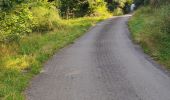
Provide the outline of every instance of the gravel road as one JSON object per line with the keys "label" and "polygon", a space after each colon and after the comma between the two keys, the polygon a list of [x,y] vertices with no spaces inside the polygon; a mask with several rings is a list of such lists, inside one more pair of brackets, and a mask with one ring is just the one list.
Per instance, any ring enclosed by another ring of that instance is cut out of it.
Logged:
{"label": "gravel road", "polygon": [[160,66],[155,63],[146,55],[142,51],[138,46],[132,43],[128,29],[127,22],[131,15],[125,15],[123,16],[111,18],[99,23],[94,27],[89,30],[85,35],[80,38],[73,44],[63,49],[52,57],[44,66],[44,68],[42,72],[31,81],[30,87],[26,91],[27,96],[27,100],[170,100],[170,78],[167,73],[160,69]]}

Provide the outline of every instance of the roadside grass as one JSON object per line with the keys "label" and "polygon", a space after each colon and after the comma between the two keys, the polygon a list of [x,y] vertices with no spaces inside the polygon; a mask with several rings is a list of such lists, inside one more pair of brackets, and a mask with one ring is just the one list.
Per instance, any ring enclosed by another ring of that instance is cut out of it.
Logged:
{"label": "roadside grass", "polygon": [[165,66],[166,66],[166,68],[170,70],[170,16],[170,7],[167,3],[167,5],[163,5],[159,8],[154,9],[150,7],[143,7],[136,11],[134,15],[129,22],[129,27],[131,31],[134,41],[140,44],[143,48],[145,52],[149,54],[157,61],[161,64]]}
{"label": "roadside grass", "polygon": [[32,33],[25,37],[20,40],[19,44],[14,43],[9,45],[10,44],[1,44],[0,47],[1,52],[0,53],[0,100],[24,100],[25,98],[24,93],[23,93],[27,86],[28,86],[29,82],[32,78],[34,76],[40,72],[44,62],[48,60],[52,55],[65,46],[74,42],[74,40],[84,34],[88,29],[90,27],[94,25],[98,22],[106,18],[102,17],[86,17],[84,18],[73,19],[67,20],[63,20],[54,30],[50,32],[40,33]]}

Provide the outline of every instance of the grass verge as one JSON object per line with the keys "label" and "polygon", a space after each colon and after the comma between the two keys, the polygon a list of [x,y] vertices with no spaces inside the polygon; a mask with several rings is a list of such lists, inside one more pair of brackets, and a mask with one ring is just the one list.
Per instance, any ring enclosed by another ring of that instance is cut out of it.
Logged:
{"label": "grass verge", "polygon": [[60,49],[67,45],[71,43],[77,38],[81,36],[87,29],[95,24],[95,23],[100,21],[104,19],[105,18],[99,17],[101,18],[97,17],[89,18],[91,17],[85,17],[87,18],[82,18],[67,20],[63,20],[61,25],[57,27],[54,31],[46,33],[34,33],[30,34],[26,37],[22,38],[19,43],[19,44],[14,43],[9,45],[7,44],[1,44],[0,47],[1,52],[0,53],[0,100],[24,100],[25,98],[23,92],[28,85],[29,81],[33,78],[32,77],[39,73],[42,67],[44,62],[48,60],[52,55]]}
{"label": "grass verge", "polygon": [[134,15],[129,22],[129,27],[131,31],[134,41],[138,43],[143,47],[144,51],[150,55],[157,61],[161,64],[165,66],[166,66],[167,69],[170,69],[170,16],[170,7],[167,3],[167,5],[163,5],[160,7],[159,8],[143,7],[136,11]]}

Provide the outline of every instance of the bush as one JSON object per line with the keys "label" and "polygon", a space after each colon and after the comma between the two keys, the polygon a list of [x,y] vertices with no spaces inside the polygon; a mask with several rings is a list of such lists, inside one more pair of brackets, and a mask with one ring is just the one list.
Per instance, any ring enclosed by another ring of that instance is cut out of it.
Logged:
{"label": "bush", "polygon": [[25,36],[33,31],[40,32],[53,30],[60,21],[60,18],[58,12],[55,7],[50,4],[47,2],[30,2],[32,3],[24,4],[17,5],[11,9],[3,11],[2,12],[0,15],[0,25],[1,23],[0,30],[0,42],[7,43],[13,42],[17,42],[24,36]]}
{"label": "bush", "polygon": [[100,0],[96,1],[92,0],[89,0],[89,12],[90,16],[109,16],[110,14],[108,11],[106,3],[107,5],[107,3],[103,1],[105,0]]}
{"label": "bush", "polygon": [[34,20],[35,18],[36,25],[33,29],[33,31],[37,31],[40,32],[53,30],[55,28],[55,24],[56,26],[58,22],[59,24],[60,18],[58,12],[58,10],[53,6],[49,4],[44,2],[43,4],[43,2],[39,2],[37,6],[37,3],[31,7],[31,11],[33,14]]}
{"label": "bush", "polygon": [[120,8],[118,8],[114,10],[113,15],[117,16],[122,15],[123,15],[123,10]]}
{"label": "bush", "polygon": [[17,6],[14,10],[7,12],[2,12],[0,15],[0,42],[3,42],[8,43],[12,41],[17,41],[23,36],[26,34],[31,32],[34,25],[32,13],[30,12],[27,5],[23,5],[21,6]]}

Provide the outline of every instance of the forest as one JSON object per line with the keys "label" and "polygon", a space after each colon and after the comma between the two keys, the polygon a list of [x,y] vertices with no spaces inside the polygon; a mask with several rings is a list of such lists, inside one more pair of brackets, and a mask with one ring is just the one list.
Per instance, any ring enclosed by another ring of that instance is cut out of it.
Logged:
{"label": "forest", "polygon": [[169,35],[170,31],[170,5],[169,0],[0,0],[0,100],[24,100],[25,98],[23,91],[25,90],[33,76],[39,74],[44,62],[48,60],[55,52],[69,44],[73,43],[75,39],[79,37],[98,22],[113,16],[118,16],[130,13],[130,7],[133,2],[136,6],[135,10],[137,10],[132,18],[129,22],[129,26],[133,37],[136,42],[142,45],[146,53],[150,54],[157,60],[162,64],[170,68],[170,39]]}

